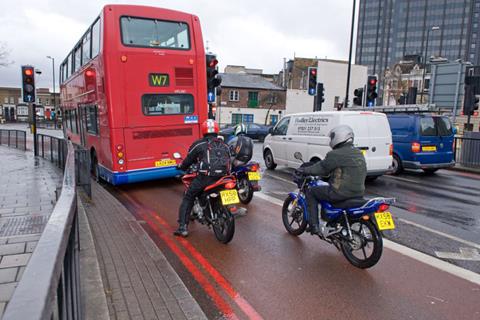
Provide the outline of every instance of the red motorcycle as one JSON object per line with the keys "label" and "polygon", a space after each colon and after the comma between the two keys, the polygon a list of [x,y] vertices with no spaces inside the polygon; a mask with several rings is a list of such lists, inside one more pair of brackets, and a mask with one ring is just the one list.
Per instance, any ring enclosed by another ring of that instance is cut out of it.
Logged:
{"label": "red motorcycle", "polygon": [[[226,244],[232,240],[235,230],[235,219],[228,207],[229,206],[240,202],[236,188],[236,180],[234,176],[228,175],[220,178],[215,183],[210,185],[205,188],[203,193],[195,199],[194,206],[189,220],[195,220],[209,227],[212,226],[216,239],[222,243]],[[189,188],[192,181],[199,173],[194,172],[186,174],[181,178],[186,190]]]}

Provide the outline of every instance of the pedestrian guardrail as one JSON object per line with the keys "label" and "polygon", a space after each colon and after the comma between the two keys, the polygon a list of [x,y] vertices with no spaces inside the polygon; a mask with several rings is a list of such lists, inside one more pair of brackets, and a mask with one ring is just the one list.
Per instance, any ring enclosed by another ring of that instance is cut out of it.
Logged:
{"label": "pedestrian guardrail", "polygon": [[26,150],[26,132],[21,130],[5,129],[0,129],[0,145],[7,145],[10,147],[14,147],[18,149],[25,150]]}
{"label": "pedestrian guardrail", "polygon": [[67,148],[67,144],[65,139],[43,134],[37,134],[37,145],[38,155],[54,163],[61,168],[65,168],[66,154]]}
{"label": "pedestrian guardrail", "polygon": [[480,138],[460,136],[456,136],[454,146],[454,155],[456,163],[462,166],[467,167],[476,168],[480,168]]}
{"label": "pedestrian guardrail", "polygon": [[5,311],[3,320],[24,319],[81,319],[80,287],[79,270],[79,230],[77,210],[77,201],[75,153],[72,143],[68,142],[62,191],[47,224],[18,285]]}

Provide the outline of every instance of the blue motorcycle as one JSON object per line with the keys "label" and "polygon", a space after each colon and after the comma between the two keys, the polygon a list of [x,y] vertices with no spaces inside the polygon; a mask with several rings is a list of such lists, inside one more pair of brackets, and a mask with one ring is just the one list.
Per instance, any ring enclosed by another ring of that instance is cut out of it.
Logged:
{"label": "blue motorcycle", "polygon": [[234,175],[237,181],[237,189],[240,201],[242,204],[246,204],[250,203],[253,197],[254,192],[260,191],[261,187],[259,186],[259,182],[261,178],[260,171],[260,166],[258,162],[251,161],[244,165],[234,166],[232,169],[232,175]]}
{"label": "blue motorcycle", "polygon": [[[351,199],[333,204],[325,201],[321,201],[321,215],[323,224],[318,235],[321,239],[334,245],[337,249],[341,250],[346,259],[354,266],[362,269],[374,266],[380,259],[383,249],[383,243],[381,231],[395,228],[391,214],[388,210],[391,204],[395,202],[395,198],[385,198],[380,197],[367,200],[363,198]],[[320,177],[295,174],[293,180],[299,188],[298,192],[289,193],[283,204],[282,213],[283,224],[288,232],[293,235],[298,236],[306,230],[309,219],[309,214],[305,194],[309,188],[327,184]],[[303,162],[300,152],[295,152],[294,157]]]}

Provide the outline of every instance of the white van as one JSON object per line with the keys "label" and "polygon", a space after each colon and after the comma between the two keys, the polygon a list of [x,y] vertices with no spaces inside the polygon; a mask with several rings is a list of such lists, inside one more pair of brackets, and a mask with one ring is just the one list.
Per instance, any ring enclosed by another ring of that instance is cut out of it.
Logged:
{"label": "white van", "polygon": [[354,145],[362,151],[366,159],[368,176],[373,179],[387,172],[392,164],[392,153],[393,149],[391,133],[386,114],[366,111],[335,111],[331,112],[316,112],[293,114],[283,117],[271,131],[264,141],[263,148],[263,155],[267,169],[273,169],[278,165],[283,165],[295,168],[299,167],[301,163],[293,157],[296,150],[302,154],[304,161],[315,161],[322,160],[330,150],[328,133],[333,127],[344,124],[348,125],[353,129],[355,137]]}

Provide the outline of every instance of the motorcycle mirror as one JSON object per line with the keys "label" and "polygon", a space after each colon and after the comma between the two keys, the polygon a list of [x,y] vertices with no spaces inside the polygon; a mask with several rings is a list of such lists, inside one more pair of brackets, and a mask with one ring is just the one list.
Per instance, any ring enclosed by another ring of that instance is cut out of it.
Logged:
{"label": "motorcycle mirror", "polygon": [[176,152],[174,154],[173,152],[173,157],[176,159],[181,159],[181,157],[180,153]]}
{"label": "motorcycle mirror", "polygon": [[303,161],[302,154],[299,152],[295,152],[294,154],[294,158],[298,160]]}

